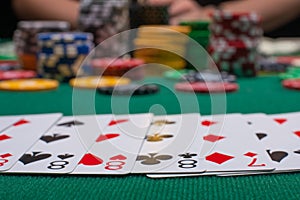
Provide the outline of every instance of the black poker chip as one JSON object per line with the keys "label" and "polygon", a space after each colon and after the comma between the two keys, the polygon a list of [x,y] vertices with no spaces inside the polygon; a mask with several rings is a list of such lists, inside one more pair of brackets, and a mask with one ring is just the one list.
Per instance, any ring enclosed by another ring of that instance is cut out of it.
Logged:
{"label": "black poker chip", "polygon": [[145,85],[139,84],[131,84],[127,85],[121,85],[113,87],[101,87],[96,90],[101,94],[110,95],[119,95],[117,96],[126,95],[135,95],[133,96],[140,95],[145,95],[154,94],[158,92],[159,91],[159,87],[157,85],[153,84],[143,84]]}

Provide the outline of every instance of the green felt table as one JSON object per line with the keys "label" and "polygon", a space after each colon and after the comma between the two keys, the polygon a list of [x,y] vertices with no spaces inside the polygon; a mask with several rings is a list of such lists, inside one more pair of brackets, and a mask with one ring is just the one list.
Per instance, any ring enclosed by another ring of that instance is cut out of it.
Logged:
{"label": "green felt table", "polygon": [[[263,175],[224,178],[211,176],[201,177],[160,179],[150,179],[143,175],[109,176],[82,176],[60,175],[20,175],[4,174],[0,175],[0,199],[300,199],[300,173],[288,173],[283,174]],[[92,90],[79,90],[73,91],[69,85],[63,83],[57,90],[41,92],[0,92],[0,115],[30,114],[54,112],[61,112],[65,115],[79,114],[130,113],[140,113],[153,112],[157,114],[163,113],[174,114],[192,112],[199,112],[204,115],[226,111],[228,113],[252,113],[263,112],[268,114],[300,111],[300,91],[287,90],[282,87],[277,77],[259,77],[239,80],[240,90],[226,95],[214,94],[216,95],[200,94],[196,95],[180,92],[175,92],[168,88],[173,86],[173,81],[161,79],[150,79],[162,85],[161,91],[157,94],[146,96],[132,97],[127,103],[128,97],[116,97],[112,99],[108,96],[101,95]],[[193,105],[195,98],[199,104]]]}

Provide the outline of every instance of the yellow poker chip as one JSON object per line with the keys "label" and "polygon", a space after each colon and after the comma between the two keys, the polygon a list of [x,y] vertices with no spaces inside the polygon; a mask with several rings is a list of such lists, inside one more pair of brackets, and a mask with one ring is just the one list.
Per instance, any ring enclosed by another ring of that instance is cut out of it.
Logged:
{"label": "yellow poker chip", "polygon": [[83,77],[71,79],[69,83],[70,83],[71,86],[77,88],[94,89],[104,87],[112,87],[122,85],[126,85],[130,83],[131,81],[130,79],[121,77],[113,76],[101,76],[103,77],[95,76],[91,76],[87,77]]}
{"label": "yellow poker chip", "polygon": [[0,83],[0,90],[15,91],[39,91],[56,89],[59,85],[59,82],[55,80],[47,79],[20,79],[16,80],[12,80],[2,81]]}
{"label": "yellow poker chip", "polygon": [[167,29],[179,32],[186,34],[187,34],[191,31],[191,27],[187,26],[183,26],[177,25],[179,26],[162,25],[143,25],[145,26],[140,26],[139,32],[145,32],[162,33],[170,33],[170,31],[163,29]]}

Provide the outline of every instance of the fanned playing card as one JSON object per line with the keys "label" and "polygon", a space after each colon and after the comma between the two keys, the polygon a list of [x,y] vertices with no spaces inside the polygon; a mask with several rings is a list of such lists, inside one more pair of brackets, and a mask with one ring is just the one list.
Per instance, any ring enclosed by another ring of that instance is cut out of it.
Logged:
{"label": "fanned playing card", "polygon": [[[33,146],[29,151],[25,152],[15,165],[8,171],[11,173],[69,173],[74,170],[83,155],[86,153],[87,149],[82,145],[80,136],[77,131],[85,131],[85,135],[89,137],[95,134],[88,131],[93,131],[89,126],[89,122],[95,118],[100,121],[100,126],[104,127],[109,123],[103,124],[105,122],[104,118],[110,118],[111,116],[103,115],[105,116],[95,116],[91,115],[91,116],[64,117],[49,131],[42,136]],[[97,133],[101,133],[100,128]]]}
{"label": "fanned playing card", "polygon": [[[200,123],[201,127],[199,133],[201,133],[201,139],[198,140],[198,146],[202,147],[197,153],[200,155],[197,161],[199,165],[206,169],[206,173],[201,173],[198,175],[213,175],[221,173],[236,172],[246,172],[269,171],[273,170],[266,153],[261,146],[257,145],[255,138],[251,133],[251,130],[247,126],[245,121],[240,114],[231,114],[227,115],[204,116],[202,117]],[[176,177],[179,175],[173,174],[169,176],[166,174],[162,174],[163,177]],[[150,174],[148,176],[158,178],[160,175]],[[194,175],[188,172],[187,176],[192,176]]]}
{"label": "fanned playing card", "polygon": [[200,124],[200,115],[197,113],[193,114],[174,115],[164,116],[155,116],[141,150],[138,156],[134,167],[131,173],[202,173],[206,170],[199,162],[199,154],[201,147],[198,143],[201,134],[199,130]]}
{"label": "fanned playing card", "polygon": [[[0,132],[1,132],[10,127],[14,125],[13,124],[20,120],[20,117],[18,116],[4,116],[0,117]],[[0,139],[1,141],[1,137]]]}
{"label": "fanned playing card", "polygon": [[113,116],[114,115],[108,114],[106,115],[95,115],[77,116],[73,116],[73,120],[63,122],[63,123],[58,124],[59,127],[73,127],[75,128],[82,143],[87,150],[95,143],[95,141],[99,134],[101,134],[108,125],[111,120],[112,120]]}
{"label": "fanned playing card", "polygon": [[55,114],[46,114],[34,115],[20,116],[20,120],[17,121],[11,126],[0,133],[1,140],[0,141],[0,159],[1,157],[0,171],[5,171],[11,168],[16,161],[20,158],[22,154],[34,144],[55,122],[61,118],[62,114],[57,113]]}
{"label": "fanned playing card", "polygon": [[83,156],[75,170],[71,173],[74,174],[121,174],[125,174],[130,173],[148,129],[152,120],[152,114],[135,114],[131,115],[127,115],[115,116],[109,123],[107,127],[104,132],[98,135],[92,148]]}
{"label": "fanned playing card", "polygon": [[288,114],[266,115],[262,114],[258,115],[253,114],[251,115],[246,115],[249,125],[253,130],[258,143],[259,143],[263,146],[276,170],[274,172],[298,171],[300,167],[300,113],[286,113]]}

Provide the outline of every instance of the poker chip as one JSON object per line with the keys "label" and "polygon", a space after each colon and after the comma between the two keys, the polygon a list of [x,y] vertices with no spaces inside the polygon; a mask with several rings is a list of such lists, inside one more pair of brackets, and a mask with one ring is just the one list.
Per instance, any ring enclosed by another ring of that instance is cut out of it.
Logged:
{"label": "poker chip", "polygon": [[91,76],[87,77],[83,77],[71,79],[69,83],[70,83],[71,86],[77,88],[94,89],[104,87],[112,87],[122,85],[127,85],[131,82],[130,79],[126,78],[119,77],[113,76],[101,76],[103,77],[95,76]]}
{"label": "poker chip", "polygon": [[147,84],[143,85],[139,84],[131,84],[127,85],[124,85],[112,87],[102,87],[97,89],[98,92],[102,94],[111,95],[134,95],[132,96],[139,95],[147,95],[156,93],[159,91],[159,87],[157,85],[153,84]]}
{"label": "poker chip", "polygon": [[191,72],[190,72],[185,75],[184,74],[183,80],[185,80],[189,82],[227,82],[232,83],[236,82],[236,76],[234,75],[228,74],[230,73],[224,72],[219,73],[208,71],[203,71],[201,72],[193,71]]}
{"label": "poker chip", "polygon": [[93,41],[93,35],[90,33],[79,32],[75,32],[53,33],[50,32],[46,33],[42,33],[38,34],[38,44],[39,48],[38,57],[38,69],[39,75],[46,78],[55,79],[62,82],[67,82],[71,79],[78,75],[84,75],[88,71],[87,67],[84,63],[84,60],[86,57],[92,50],[94,46]]}
{"label": "poker chip", "polygon": [[209,53],[216,64],[220,71],[226,71],[235,75],[240,76],[255,76],[258,68],[258,57],[257,48],[261,37],[263,32],[261,25],[261,20],[260,16],[255,13],[249,12],[241,12],[219,11],[215,11],[212,15],[212,23],[209,29],[210,29],[211,33],[210,44],[208,48]]}
{"label": "poker chip", "polygon": [[94,74],[106,76],[118,76],[122,77],[123,76],[129,78],[133,80],[139,80],[143,78],[144,78],[145,72],[143,67],[141,66],[146,62],[142,61],[144,60],[131,58],[129,59],[125,59],[121,58],[117,59],[109,58],[97,58],[99,59],[94,59],[91,61],[91,65],[93,73]]}
{"label": "poker chip", "polygon": [[130,28],[133,29],[137,28],[143,25],[153,25],[153,24],[157,25],[161,25],[168,24],[169,21],[168,6],[166,6],[148,5],[141,1],[131,1],[130,8],[129,7],[130,18],[129,16],[130,22]]}
{"label": "poker chip", "polygon": [[300,79],[300,67],[294,66],[289,66],[286,71],[287,72],[279,74],[279,78],[283,80],[290,79]]}
{"label": "poker chip", "polygon": [[238,90],[239,88],[238,84],[234,83],[220,82],[195,82],[191,83],[187,82],[181,82],[183,83],[178,83],[175,85],[175,89],[178,91],[188,92],[205,93],[213,93],[232,92]]}
{"label": "poker chip", "polygon": [[13,40],[14,41],[16,54],[21,65],[23,69],[30,70],[37,70],[37,55],[39,50],[38,45],[38,41],[37,34],[45,32],[65,32],[70,30],[70,23],[63,21],[20,21],[17,26],[17,29],[14,33]]}
{"label": "poker chip", "polygon": [[300,79],[288,79],[283,81],[282,80],[282,85],[286,88],[291,89],[300,90]]}
{"label": "poker chip", "polygon": [[16,70],[20,68],[19,62],[16,60],[0,60],[0,71],[7,71]]}
{"label": "poker chip", "polygon": [[211,21],[184,21],[180,22],[180,25],[186,26],[190,26],[192,30],[207,30],[209,28],[210,22]]}
{"label": "poker chip", "polygon": [[18,79],[33,78],[34,78],[38,75],[37,74],[35,71],[25,70],[14,70],[12,71],[0,71],[0,80]]}
{"label": "poker chip", "polygon": [[184,76],[185,75],[189,73],[189,72],[193,72],[191,70],[187,70],[183,69],[185,70],[172,70],[164,72],[163,76],[166,78],[175,80],[179,80],[183,78]]}
{"label": "poker chip", "polygon": [[[80,1],[80,6],[78,26],[79,30],[83,32],[88,32],[93,34],[93,41],[96,46],[105,40],[121,32],[125,31],[129,29],[129,12],[128,8],[129,4],[128,0],[120,0],[116,1],[106,0],[99,1]],[[95,52],[98,56],[105,57],[118,54],[122,49],[126,49],[128,41],[128,38],[123,38],[125,39],[110,40],[109,44],[105,47],[105,51],[102,51],[101,48],[96,48]],[[100,44],[104,47],[105,44]]]}
{"label": "poker chip", "polygon": [[36,91],[51,90],[56,89],[59,85],[58,81],[54,80],[46,79],[19,79],[17,80],[11,80],[1,81],[0,84],[0,90],[15,91]]}
{"label": "poker chip", "polygon": [[177,69],[181,69],[186,66],[186,62],[183,56],[186,55],[186,46],[188,41],[187,37],[181,36],[181,34],[188,34],[190,31],[190,27],[186,26],[180,26],[158,25],[144,25],[139,28],[137,32],[137,36],[133,42],[136,48],[133,54],[135,58],[137,58],[145,61],[145,63],[157,63],[171,67]]}
{"label": "poker chip", "polygon": [[[205,51],[209,45],[210,41],[209,40],[211,34],[209,28],[209,27],[211,23],[210,21],[184,21],[186,22],[181,22],[180,25],[187,26],[191,28],[191,30],[188,35],[191,40],[195,41],[201,46],[202,46],[204,50],[199,49],[195,50],[195,45],[191,42],[189,41],[188,45],[187,43],[186,57],[188,61],[196,61],[200,59],[199,58]],[[190,69],[194,69],[200,66],[194,66],[189,62],[188,62],[186,68]]]}

